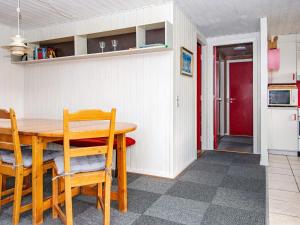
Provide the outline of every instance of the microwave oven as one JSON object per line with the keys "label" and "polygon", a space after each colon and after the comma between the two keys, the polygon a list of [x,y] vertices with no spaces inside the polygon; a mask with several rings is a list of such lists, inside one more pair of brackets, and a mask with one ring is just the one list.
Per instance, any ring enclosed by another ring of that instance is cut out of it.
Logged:
{"label": "microwave oven", "polygon": [[298,106],[298,90],[296,85],[270,85],[268,88],[268,105],[271,106]]}

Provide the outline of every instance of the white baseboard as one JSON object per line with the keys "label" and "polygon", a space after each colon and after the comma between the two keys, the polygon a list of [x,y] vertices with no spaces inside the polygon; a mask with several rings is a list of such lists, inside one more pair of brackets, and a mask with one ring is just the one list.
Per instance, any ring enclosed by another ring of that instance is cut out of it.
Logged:
{"label": "white baseboard", "polygon": [[297,151],[293,151],[279,150],[270,149],[267,151],[271,154],[283,155],[296,156],[297,156],[298,152]]}

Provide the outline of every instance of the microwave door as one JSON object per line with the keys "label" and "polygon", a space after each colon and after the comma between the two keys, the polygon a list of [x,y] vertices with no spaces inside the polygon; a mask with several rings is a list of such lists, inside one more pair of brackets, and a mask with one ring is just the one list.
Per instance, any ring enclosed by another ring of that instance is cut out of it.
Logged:
{"label": "microwave door", "polygon": [[269,93],[269,105],[286,106],[290,105],[291,104],[290,99],[290,90],[270,90]]}

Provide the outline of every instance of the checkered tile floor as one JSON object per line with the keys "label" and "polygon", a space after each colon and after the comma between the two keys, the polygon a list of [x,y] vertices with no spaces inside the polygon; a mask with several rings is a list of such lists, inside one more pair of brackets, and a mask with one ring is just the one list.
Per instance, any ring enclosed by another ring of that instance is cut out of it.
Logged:
{"label": "checkered tile floor", "polygon": [[[259,156],[254,155],[218,152],[206,152],[202,157],[190,166],[190,167],[174,180],[151,177],[133,174],[128,174],[128,212],[123,214],[118,211],[116,202],[112,202],[111,219],[111,225],[264,225],[266,220],[266,176],[264,167],[259,166]],[[74,223],[79,225],[83,224],[87,225],[102,224],[102,213],[95,208],[95,198],[83,196],[78,196],[73,201]],[[0,217],[1,225],[11,224],[11,206],[5,206],[1,212]],[[60,220],[53,220],[51,217],[51,211],[45,212],[44,224],[48,225],[61,224]],[[29,212],[22,216],[20,224],[31,224],[31,213]],[[50,181],[46,181],[46,187],[49,187]]]}

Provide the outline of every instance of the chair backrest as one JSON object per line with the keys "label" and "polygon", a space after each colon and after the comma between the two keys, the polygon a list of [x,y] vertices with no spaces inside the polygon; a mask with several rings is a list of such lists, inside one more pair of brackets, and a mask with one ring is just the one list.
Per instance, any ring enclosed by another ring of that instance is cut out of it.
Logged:
{"label": "chair backrest", "polygon": [[[112,160],[112,156],[114,140],[115,125],[116,109],[112,109],[111,112],[106,112],[99,110],[82,110],[74,113],[70,113],[66,108],[64,112],[64,168],[65,173],[70,173],[70,162],[71,158],[85,156],[98,155],[102,154],[106,156],[106,168],[111,168]],[[72,140],[92,138],[100,138],[102,137],[106,137],[107,141],[106,145],[89,147],[74,148],[70,148],[70,141]],[[99,130],[79,130],[81,129],[72,130],[71,125],[83,121],[108,121],[109,125],[106,130],[101,129],[99,125]]]}
{"label": "chair backrest", "polygon": [[10,109],[9,111],[2,109],[0,109],[0,119],[5,119],[10,120],[11,127],[9,128],[0,128],[0,133],[4,134],[8,137],[4,140],[0,140],[0,148],[1,150],[12,151],[14,152],[15,160],[15,164],[18,165],[23,165],[22,155],[20,143],[16,117],[15,113],[13,109]]}

